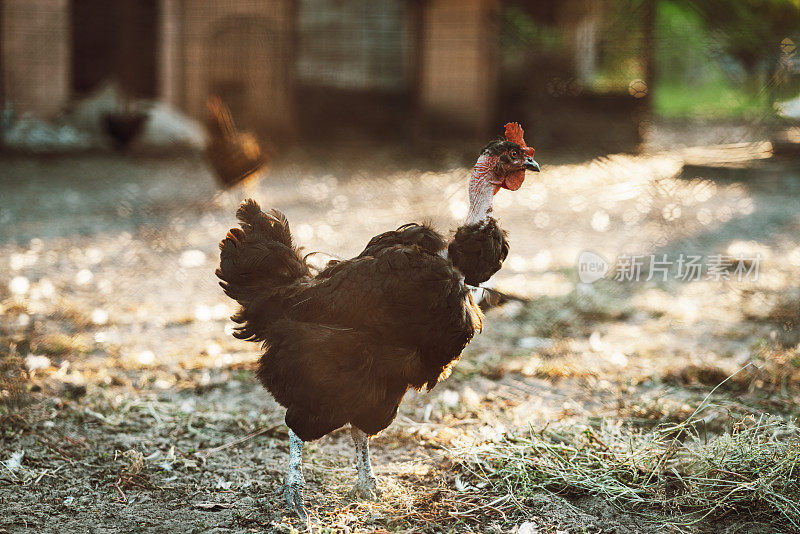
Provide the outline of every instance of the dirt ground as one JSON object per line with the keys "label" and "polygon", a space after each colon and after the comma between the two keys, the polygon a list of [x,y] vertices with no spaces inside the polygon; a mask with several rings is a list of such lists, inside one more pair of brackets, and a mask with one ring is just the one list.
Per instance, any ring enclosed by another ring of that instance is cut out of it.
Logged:
{"label": "dirt ground", "polygon": [[[356,254],[371,236],[409,221],[429,221],[442,230],[454,229],[466,213],[466,181],[470,172],[462,157],[444,151],[416,161],[381,149],[355,155],[286,154],[261,181],[220,193],[202,158],[93,155],[42,158],[10,157],[0,161],[3,193],[0,203],[0,348],[6,381],[0,426],[0,532],[289,532],[308,528],[286,510],[276,494],[289,453],[282,409],[257,385],[252,373],[258,347],[231,337],[233,305],[216,284],[217,244],[233,224],[235,207],[247,196],[286,212],[297,240],[320,261]],[[355,478],[349,434],[341,430],[305,447],[306,499],[314,532],[783,532],[787,529],[750,516],[680,528],[652,522],[594,496],[542,492],[523,501],[504,495],[491,496],[466,482],[459,459],[477,444],[497,441],[521,428],[615,420],[646,426],[687,416],[718,382],[770,351],[795,351],[799,340],[793,323],[800,277],[800,172],[753,172],[734,177],[682,175],[686,153],[670,132],[645,155],[611,155],[593,159],[537,154],[543,172],[528,178],[520,191],[497,194],[495,212],[510,235],[512,252],[495,281],[498,289],[525,298],[488,311],[484,330],[467,349],[453,376],[428,394],[409,393],[394,424],[373,441],[374,465],[385,493],[380,503],[353,501],[347,493]],[[695,281],[666,280],[613,281],[614,262],[621,255],[724,255],[760,258],[757,280],[729,275]],[[786,373],[761,364],[762,373],[742,388],[717,390],[705,424],[721,430],[736,415],[772,413],[791,419],[797,415],[796,366]],[[584,250],[608,259],[612,270],[595,284],[579,284],[575,262]]]}

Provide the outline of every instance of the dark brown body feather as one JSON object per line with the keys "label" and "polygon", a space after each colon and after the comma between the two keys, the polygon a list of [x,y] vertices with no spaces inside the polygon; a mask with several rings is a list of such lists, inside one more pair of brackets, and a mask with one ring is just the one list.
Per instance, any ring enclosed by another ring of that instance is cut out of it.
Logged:
{"label": "dark brown body feather", "polygon": [[[279,212],[264,214],[253,200],[246,200],[237,213],[243,230],[233,229],[221,243],[221,262],[217,274],[226,293],[243,306],[233,319],[240,324],[235,337],[263,342],[266,350],[259,363],[258,377],[279,403],[287,408],[286,423],[302,440],[314,440],[349,422],[370,435],[381,431],[391,423],[408,388],[431,388],[444,378],[480,325],[481,316],[462,280],[461,267],[440,255],[446,245],[442,236],[426,226],[411,224],[373,238],[361,254],[350,260],[332,262],[314,277],[293,245],[287,221]],[[473,281],[498,270],[509,249],[502,233],[492,220],[486,241],[477,238],[478,227],[464,233],[460,229],[449,249],[465,260],[478,242],[491,246],[492,252],[480,252],[478,261],[465,266]],[[469,238],[465,245],[457,245],[460,234]],[[494,271],[487,264],[490,257],[496,257]],[[502,244],[492,243],[498,237]]]}

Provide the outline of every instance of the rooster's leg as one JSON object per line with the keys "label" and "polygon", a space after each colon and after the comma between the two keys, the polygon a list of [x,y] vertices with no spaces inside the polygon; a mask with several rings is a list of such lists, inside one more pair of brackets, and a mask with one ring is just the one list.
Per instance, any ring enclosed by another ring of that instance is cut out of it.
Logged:
{"label": "rooster's leg", "polygon": [[372,469],[369,450],[369,436],[355,426],[351,426],[351,433],[356,449],[356,463],[358,474],[357,482],[353,490],[354,495],[364,499],[375,500],[380,497],[381,493],[377,486],[377,481]]}
{"label": "rooster's leg", "polygon": [[307,516],[303,502],[303,491],[305,483],[302,470],[302,455],[303,441],[291,430],[289,430],[290,458],[285,484],[283,488],[283,494],[288,506],[294,510],[301,519],[305,520]]}

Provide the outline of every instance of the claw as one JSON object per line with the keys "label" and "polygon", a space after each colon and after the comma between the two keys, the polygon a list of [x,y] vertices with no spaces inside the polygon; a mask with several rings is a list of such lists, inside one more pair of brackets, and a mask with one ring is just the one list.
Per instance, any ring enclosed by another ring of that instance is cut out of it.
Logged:
{"label": "claw", "polygon": [[308,516],[303,503],[303,487],[294,484],[288,483],[283,488],[283,495],[288,507],[294,511],[302,521],[306,521]]}
{"label": "claw", "polygon": [[360,479],[354,486],[350,493],[351,497],[358,499],[373,501],[378,501],[382,496],[382,492],[378,487],[376,478],[372,477],[367,479]]}

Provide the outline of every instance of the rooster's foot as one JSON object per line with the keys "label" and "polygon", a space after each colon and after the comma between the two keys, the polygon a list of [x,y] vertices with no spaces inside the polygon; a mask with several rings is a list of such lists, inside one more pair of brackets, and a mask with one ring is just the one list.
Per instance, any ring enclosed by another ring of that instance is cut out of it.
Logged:
{"label": "rooster's foot", "polygon": [[302,480],[299,484],[295,481],[286,480],[288,481],[278,489],[278,493],[283,495],[285,501],[288,507],[296,513],[301,520],[305,521],[307,518],[307,514],[304,506],[303,497],[303,485]]}
{"label": "rooster's foot", "polygon": [[382,491],[378,487],[376,477],[372,477],[368,478],[359,479],[357,483],[354,486],[350,493],[351,497],[365,500],[376,501],[380,499],[382,495]]}
{"label": "rooster's foot", "polygon": [[283,496],[289,508],[295,511],[302,521],[306,521],[308,517],[303,502],[303,492],[305,484],[302,469],[302,452],[303,442],[291,429],[289,430],[290,458],[289,465],[284,485],[282,489]]}

